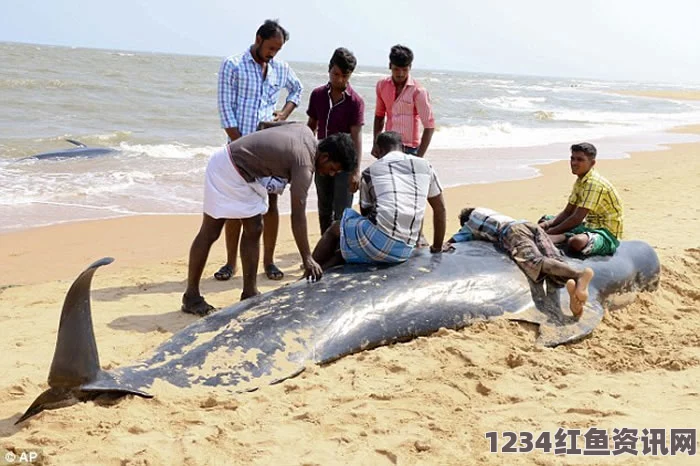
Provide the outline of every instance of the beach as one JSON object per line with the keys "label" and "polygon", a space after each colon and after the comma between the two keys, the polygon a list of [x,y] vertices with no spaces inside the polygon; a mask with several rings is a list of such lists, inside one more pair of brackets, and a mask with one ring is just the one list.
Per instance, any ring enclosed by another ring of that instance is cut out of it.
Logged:
{"label": "beach", "polygon": [[[138,216],[62,224],[0,234],[0,320],[3,326],[0,402],[0,449],[41,449],[42,464],[127,465],[178,464],[528,464],[599,463],[647,464],[652,456],[630,454],[612,458],[560,456],[538,452],[515,454],[490,453],[486,432],[556,432],[559,427],[582,430],[628,428],[641,429],[699,428],[700,402],[700,200],[700,143],[675,144],[661,151],[632,153],[629,159],[599,160],[597,167],[618,189],[625,205],[625,239],[644,239],[656,249],[662,264],[661,286],[656,292],[640,293],[635,301],[609,311],[593,334],[582,341],[550,349],[536,346],[536,326],[501,320],[477,323],[459,331],[441,330],[434,335],[349,356],[327,365],[308,367],[300,376],[252,393],[228,395],[202,387],[182,389],[163,383],[152,387],[155,399],[128,397],[112,403],[89,402],[45,412],[15,427],[14,422],[46,387],[63,298],[73,279],[90,263],[106,255],[117,260],[94,275],[92,301],[94,327],[103,370],[135,363],[196,318],[178,311],[186,274],[188,248],[199,226],[200,215]],[[524,180],[456,187],[447,189],[448,234],[458,230],[457,212],[467,205],[487,206],[518,218],[537,219],[542,213],[556,213],[564,206],[574,180],[565,161],[538,166],[541,176]],[[223,238],[215,244],[205,271],[201,290],[213,305],[223,307],[236,302],[241,290],[240,272],[229,282],[216,282],[212,277],[225,256]],[[259,277],[262,292],[302,277],[287,215],[281,219],[276,259],[286,275],[282,283]],[[311,244],[319,238],[316,213],[308,213]],[[673,464],[696,464],[697,459],[679,452]],[[700,125],[674,129],[700,135]],[[425,223],[428,239],[432,230],[429,218]]]}

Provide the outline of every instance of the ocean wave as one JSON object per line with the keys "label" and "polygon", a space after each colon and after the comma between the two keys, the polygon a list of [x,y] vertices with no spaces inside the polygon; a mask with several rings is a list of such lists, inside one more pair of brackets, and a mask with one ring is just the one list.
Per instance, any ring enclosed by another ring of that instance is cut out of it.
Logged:
{"label": "ocean wave", "polygon": [[387,73],[383,73],[364,71],[355,71],[352,75],[353,79],[362,78],[372,77],[379,78],[384,78],[390,75]]}
{"label": "ocean wave", "polygon": [[[466,125],[444,126],[438,127],[431,142],[431,149],[459,149],[523,147],[544,146],[555,143],[564,143],[576,140],[593,140],[608,137],[622,137],[635,134],[660,131],[700,119],[699,115],[694,119],[683,121],[667,121],[650,119],[643,124],[637,124],[630,122],[623,122],[603,124],[599,122],[576,127],[571,126],[555,127],[532,127],[515,125],[506,121],[498,122],[487,125]],[[551,116],[552,120],[546,121],[557,121],[563,117],[555,113]]]}
{"label": "ocean wave", "polygon": [[212,146],[192,147],[180,144],[135,144],[123,142],[120,145],[120,149],[132,155],[144,155],[147,157],[157,159],[179,159],[183,160],[196,158],[205,156],[208,157],[222,146]]}
{"label": "ocean wave", "polygon": [[554,119],[554,112],[551,112],[540,110],[533,112],[533,115],[536,120],[543,121],[549,121]]}
{"label": "ocean wave", "polygon": [[478,100],[479,104],[485,107],[489,108],[519,112],[534,110],[538,104],[544,103],[547,99],[543,97],[507,96],[499,96],[501,97],[483,98]]}
{"label": "ocean wave", "polygon": [[81,82],[57,79],[48,79],[14,78],[6,79],[0,79],[0,90],[7,89],[47,90],[53,89],[60,90],[76,90],[93,91],[106,88],[101,85]]}

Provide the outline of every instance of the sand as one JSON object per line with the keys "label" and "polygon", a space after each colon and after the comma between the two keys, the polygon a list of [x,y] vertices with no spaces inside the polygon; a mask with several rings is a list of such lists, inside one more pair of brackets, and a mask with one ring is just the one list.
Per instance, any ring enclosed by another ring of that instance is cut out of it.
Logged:
{"label": "sand", "polygon": [[[0,371],[0,449],[41,448],[43,464],[167,465],[242,464],[559,464],[565,462],[596,464],[613,460],[537,453],[509,455],[489,453],[486,431],[555,431],[560,427],[586,430],[594,425],[611,433],[614,428],[700,428],[700,182],[700,144],[679,144],[658,152],[633,153],[629,160],[600,160],[597,168],[619,188],[626,208],[626,239],[643,239],[655,247],[664,266],[660,290],[639,295],[635,302],[608,312],[592,336],[580,342],[548,350],[535,346],[535,326],[503,321],[476,324],[461,331],[441,330],[435,335],[346,357],[325,367],[312,367],[295,379],[248,394],[227,397],[203,388],[183,390],[161,383],[153,387],[154,400],[127,397],[111,405],[89,402],[43,413],[17,427],[12,424],[46,386],[46,380],[53,353],[61,305],[70,281],[91,261],[110,254],[117,260],[95,274],[93,293],[93,318],[102,367],[108,369],[136,362],[195,318],[178,311],[186,273],[186,253],[199,225],[199,216],[136,217],[59,225],[0,235],[0,321],[2,328]],[[556,212],[565,204],[573,179],[565,161],[540,167],[543,176],[529,180],[453,188],[447,192],[450,232],[456,231],[458,209],[469,204],[487,206],[511,215],[535,220],[544,212]],[[225,306],[235,302],[241,291],[240,277],[221,283],[210,277],[224,258],[223,240],[215,245],[206,271],[202,290],[213,305]],[[287,282],[300,278],[299,262],[287,219],[283,218],[277,257]],[[651,457],[623,455],[616,460],[632,465],[651,461]],[[696,464],[698,459],[682,454],[673,463]],[[280,285],[259,276],[264,291]],[[317,232],[316,214],[310,214],[310,231]],[[700,126],[677,130],[700,133]]]}

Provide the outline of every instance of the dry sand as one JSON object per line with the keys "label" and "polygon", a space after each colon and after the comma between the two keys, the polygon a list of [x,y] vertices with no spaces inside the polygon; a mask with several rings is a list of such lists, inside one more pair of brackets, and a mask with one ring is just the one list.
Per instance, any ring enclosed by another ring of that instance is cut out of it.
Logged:
{"label": "dry sand", "polygon": [[[644,294],[625,308],[609,311],[590,339],[549,350],[536,347],[534,326],[503,321],[477,324],[462,331],[440,331],[436,335],[347,357],[325,367],[312,367],[299,377],[249,394],[225,397],[202,388],[185,390],[158,383],[153,400],[128,397],[109,407],[90,402],[43,413],[17,427],[12,424],[45,387],[63,298],[73,278],[89,263],[105,254],[115,256],[116,262],[95,274],[93,297],[93,319],[103,368],[131,364],[195,319],[178,311],[186,270],[186,253],[199,224],[199,216],[137,217],[45,227],[0,236],[0,321],[2,328],[0,407],[0,448],[42,448],[44,464],[171,465],[263,463],[272,464],[521,464],[600,463],[614,460],[537,454],[490,455],[484,434],[489,431],[556,431],[557,427],[590,428],[696,428],[700,427],[700,234],[700,144],[680,144],[663,151],[633,154],[630,160],[600,160],[598,169],[618,187],[626,208],[626,239],[644,239],[655,247],[664,266],[660,290]],[[540,167],[543,176],[530,180],[455,188],[447,192],[450,232],[456,231],[458,209],[468,204],[489,206],[516,217],[536,219],[544,212],[556,212],[566,201],[573,179],[565,162]],[[215,245],[205,275],[203,290],[210,302],[221,307],[233,303],[240,294],[241,278],[222,283],[209,278],[224,258],[223,240]],[[299,261],[286,217],[282,222],[277,256],[289,282],[300,277]],[[650,462],[650,457],[620,456],[615,463],[636,464]],[[674,463],[697,464],[697,458],[675,457]],[[265,290],[278,284],[259,278]],[[310,231],[316,232],[315,214],[310,215]],[[682,130],[700,132],[700,126]]]}

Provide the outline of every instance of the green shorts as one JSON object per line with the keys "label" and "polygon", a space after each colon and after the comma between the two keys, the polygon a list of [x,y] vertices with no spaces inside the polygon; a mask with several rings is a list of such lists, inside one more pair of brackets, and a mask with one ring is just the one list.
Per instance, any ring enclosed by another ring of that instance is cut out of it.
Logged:
{"label": "green shorts", "polygon": [[[580,254],[584,256],[596,256],[613,255],[619,245],[619,241],[610,231],[605,228],[594,229],[586,227],[582,223],[565,233],[567,238],[580,234],[586,234],[588,237],[588,242]],[[539,221],[555,219],[553,215],[544,215]]]}
{"label": "green shorts", "polygon": [[613,255],[620,243],[614,235],[610,231],[605,228],[592,229],[581,224],[571,230],[565,234],[568,238],[579,234],[586,234],[588,237],[588,242],[581,252],[582,256],[596,256]]}

